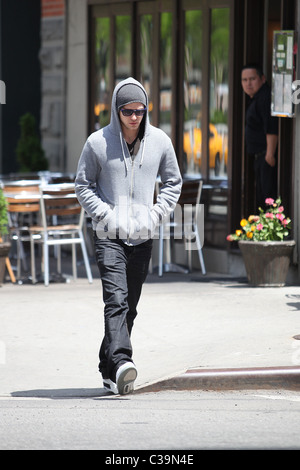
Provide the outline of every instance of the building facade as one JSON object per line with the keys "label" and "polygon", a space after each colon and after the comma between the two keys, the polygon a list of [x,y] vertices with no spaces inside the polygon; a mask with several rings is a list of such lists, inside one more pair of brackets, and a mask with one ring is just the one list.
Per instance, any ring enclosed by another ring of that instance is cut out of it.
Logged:
{"label": "building facade", "polygon": [[[75,172],[82,147],[89,134],[107,123],[110,115],[111,94],[117,81],[131,75],[143,83],[150,96],[150,114],[152,123],[162,128],[172,138],[183,177],[198,176],[205,181],[201,200],[205,207],[205,229],[204,252],[207,270],[239,275],[241,268],[237,248],[226,241],[226,236],[238,227],[241,218],[252,213],[254,205],[254,185],[253,164],[245,150],[244,127],[246,100],[241,87],[241,67],[248,62],[258,62],[263,66],[268,82],[272,84],[273,58],[273,32],[279,30],[291,30],[295,32],[293,64],[293,79],[300,78],[297,56],[300,16],[300,0],[41,0],[41,43],[39,56],[41,69],[41,106],[40,129],[43,144],[52,171]],[[293,263],[293,276],[298,279],[298,248],[300,240],[300,184],[299,180],[300,146],[300,105],[296,105],[293,117],[279,117],[278,176],[279,191],[287,214],[293,219],[293,236],[297,243]]]}

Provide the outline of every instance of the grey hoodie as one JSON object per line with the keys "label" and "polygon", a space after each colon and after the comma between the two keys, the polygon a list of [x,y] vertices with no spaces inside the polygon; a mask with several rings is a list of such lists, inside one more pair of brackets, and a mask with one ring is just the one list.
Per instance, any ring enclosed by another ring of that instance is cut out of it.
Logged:
{"label": "grey hoodie", "polygon": [[[76,194],[80,203],[92,220],[93,227],[99,238],[119,238],[128,244],[134,245],[144,242],[152,236],[158,223],[174,210],[181,191],[182,180],[171,140],[163,131],[151,125],[149,121],[148,110],[144,117],[145,123],[144,133],[136,157],[132,159],[122,134],[120,122],[116,106],[116,97],[118,89],[126,83],[134,83],[142,88],[147,97],[146,92],[142,85],[131,77],[117,84],[113,93],[112,99],[110,124],[90,135],[84,146],[79,160],[75,186]],[[154,203],[154,189],[159,177],[161,181],[160,192]]]}

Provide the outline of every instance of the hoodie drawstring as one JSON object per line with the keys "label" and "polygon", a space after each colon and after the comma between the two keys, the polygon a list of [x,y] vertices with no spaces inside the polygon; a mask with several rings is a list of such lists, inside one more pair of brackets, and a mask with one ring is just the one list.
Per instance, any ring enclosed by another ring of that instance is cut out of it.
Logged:
{"label": "hoodie drawstring", "polygon": [[144,138],[142,142],[143,147],[142,152],[142,154],[139,166],[141,167],[143,163],[144,155],[146,140],[146,136],[144,136]]}
{"label": "hoodie drawstring", "polygon": [[123,157],[126,170],[127,175],[128,173],[128,168],[125,154],[123,144],[123,139],[121,131],[119,135],[122,149],[122,151]]}

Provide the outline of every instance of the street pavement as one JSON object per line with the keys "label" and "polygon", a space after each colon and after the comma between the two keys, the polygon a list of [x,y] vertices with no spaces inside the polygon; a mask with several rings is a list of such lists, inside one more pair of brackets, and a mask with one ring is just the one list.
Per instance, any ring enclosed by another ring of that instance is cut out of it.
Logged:
{"label": "street pavement", "polygon": [[[244,278],[235,278],[209,273],[205,276],[197,271],[189,274],[165,273],[162,278],[150,273],[144,286],[132,335],[133,358],[138,370],[135,393],[169,390],[227,390],[268,388],[300,390],[300,285],[290,284],[280,288],[252,288]],[[35,285],[26,282],[14,285],[7,280],[0,289],[0,397],[45,397],[58,398],[99,396],[105,394],[98,370],[98,350],[103,334],[103,307],[101,285],[95,265],[92,265],[94,280],[90,285],[83,274],[75,281],[53,282],[46,288],[42,282]]]}

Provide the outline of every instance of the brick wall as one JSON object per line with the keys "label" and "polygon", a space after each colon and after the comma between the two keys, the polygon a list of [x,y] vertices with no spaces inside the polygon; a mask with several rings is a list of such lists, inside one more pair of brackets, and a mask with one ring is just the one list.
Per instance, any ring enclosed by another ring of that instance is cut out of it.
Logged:
{"label": "brick wall", "polygon": [[64,0],[41,0],[41,14],[42,18],[51,17],[64,16],[65,12],[65,4]]}

